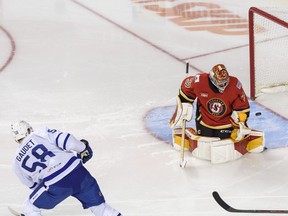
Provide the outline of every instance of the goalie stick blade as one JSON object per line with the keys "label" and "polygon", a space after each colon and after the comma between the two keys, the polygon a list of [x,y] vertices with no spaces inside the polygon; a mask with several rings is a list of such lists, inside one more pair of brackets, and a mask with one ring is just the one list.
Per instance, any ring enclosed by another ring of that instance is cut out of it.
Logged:
{"label": "goalie stick blade", "polygon": [[182,159],[181,161],[180,159],[180,164],[179,164],[181,168],[185,168],[187,163],[187,161]]}
{"label": "goalie stick blade", "polygon": [[25,215],[20,213],[16,211],[10,207],[8,205],[8,209],[12,215],[13,214],[15,216],[25,216]]}
{"label": "goalie stick blade", "polygon": [[262,213],[279,214],[287,214],[288,212],[288,210],[255,210],[251,209],[251,210],[240,209],[236,209],[227,204],[220,196],[218,193],[218,192],[215,191],[212,193],[213,197],[218,204],[224,209],[229,212],[238,213]]}

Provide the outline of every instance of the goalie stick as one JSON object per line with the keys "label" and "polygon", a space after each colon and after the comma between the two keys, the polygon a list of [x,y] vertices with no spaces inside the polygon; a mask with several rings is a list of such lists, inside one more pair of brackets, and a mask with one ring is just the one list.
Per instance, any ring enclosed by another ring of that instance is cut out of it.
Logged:
{"label": "goalie stick", "polygon": [[213,197],[218,204],[224,209],[229,212],[236,213],[262,213],[279,214],[288,214],[288,210],[264,210],[242,209],[236,209],[227,204],[220,196],[218,193],[218,192],[215,191],[212,193]]}
{"label": "goalie stick", "polygon": [[185,153],[184,153],[185,137],[186,122],[185,118],[182,122],[182,128],[181,143],[180,158],[180,166],[181,168],[185,168],[185,167],[187,163],[187,162],[184,158]]}
{"label": "goalie stick", "polygon": [[[182,129],[181,142],[180,159],[180,164],[179,164],[181,168],[185,168],[187,163],[187,162],[184,158],[185,153],[184,153],[185,137],[186,123],[186,119],[183,119],[182,124]],[[188,76],[189,72],[189,61],[186,61],[186,77]]]}
{"label": "goalie stick", "polygon": [[8,205],[8,209],[10,212],[11,213],[15,216],[25,216],[25,215],[16,211],[10,207]]}

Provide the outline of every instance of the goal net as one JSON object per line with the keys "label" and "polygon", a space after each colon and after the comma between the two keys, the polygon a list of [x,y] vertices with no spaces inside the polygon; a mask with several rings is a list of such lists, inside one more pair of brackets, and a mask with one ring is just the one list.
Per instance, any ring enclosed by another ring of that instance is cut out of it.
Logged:
{"label": "goal net", "polygon": [[271,93],[281,91],[288,91],[288,18],[288,8],[259,8],[251,7],[249,10],[249,37],[250,59],[250,96],[253,101],[260,93]]}

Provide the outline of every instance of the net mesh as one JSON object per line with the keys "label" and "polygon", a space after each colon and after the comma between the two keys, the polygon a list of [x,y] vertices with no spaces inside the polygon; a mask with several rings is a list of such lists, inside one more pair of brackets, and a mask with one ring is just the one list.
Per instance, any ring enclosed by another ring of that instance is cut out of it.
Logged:
{"label": "net mesh", "polygon": [[[255,65],[255,89],[256,95],[261,92],[262,88],[270,88],[283,85],[288,85],[288,29],[272,20],[269,19],[258,14],[254,13],[254,43],[255,57],[254,61]],[[288,8],[258,8],[264,11],[283,21],[288,22]]]}

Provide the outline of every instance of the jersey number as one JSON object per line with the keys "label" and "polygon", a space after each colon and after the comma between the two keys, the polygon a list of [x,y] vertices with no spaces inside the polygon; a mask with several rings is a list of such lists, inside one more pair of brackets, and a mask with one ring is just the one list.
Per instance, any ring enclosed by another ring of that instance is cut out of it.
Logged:
{"label": "jersey number", "polygon": [[54,154],[50,151],[42,144],[37,144],[32,150],[32,155],[39,161],[34,162],[30,168],[27,164],[27,163],[30,158],[30,156],[27,156],[25,157],[21,166],[25,169],[30,172],[34,172],[35,171],[37,167],[41,167],[44,169],[47,167],[45,163],[47,161],[46,158],[47,156],[52,157],[56,155]]}

